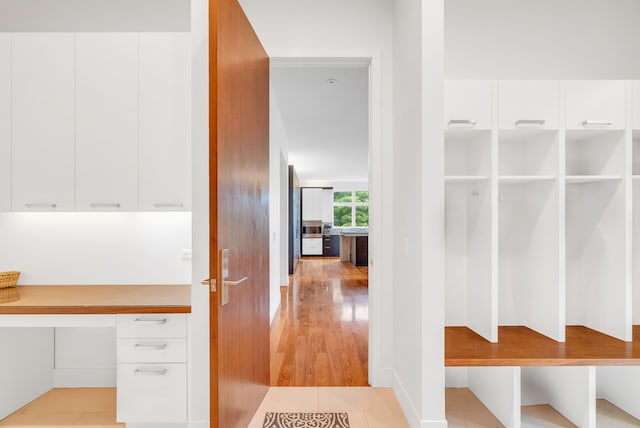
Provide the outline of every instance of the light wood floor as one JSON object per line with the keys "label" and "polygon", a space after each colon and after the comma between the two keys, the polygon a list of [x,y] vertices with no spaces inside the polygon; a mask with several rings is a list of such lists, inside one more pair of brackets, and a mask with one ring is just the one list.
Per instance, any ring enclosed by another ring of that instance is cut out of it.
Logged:
{"label": "light wood floor", "polygon": [[298,265],[295,274],[290,276],[289,287],[282,287],[281,307],[273,322],[271,332],[271,386],[368,386],[368,268],[355,266],[335,258],[303,258]]}

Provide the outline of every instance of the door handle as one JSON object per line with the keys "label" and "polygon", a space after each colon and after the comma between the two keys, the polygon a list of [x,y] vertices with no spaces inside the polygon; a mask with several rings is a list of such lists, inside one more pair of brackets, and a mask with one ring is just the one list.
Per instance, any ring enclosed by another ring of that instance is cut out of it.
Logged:
{"label": "door handle", "polygon": [[226,286],[236,286],[247,280],[249,278],[246,276],[238,280],[233,281],[229,280],[223,280],[223,285]]}
{"label": "door handle", "polygon": [[246,276],[236,280],[229,280],[229,249],[224,249],[220,251],[221,281],[222,288],[221,299],[221,304],[226,305],[229,301],[229,290],[228,292],[230,286],[237,286],[244,282],[248,280],[248,277]]}

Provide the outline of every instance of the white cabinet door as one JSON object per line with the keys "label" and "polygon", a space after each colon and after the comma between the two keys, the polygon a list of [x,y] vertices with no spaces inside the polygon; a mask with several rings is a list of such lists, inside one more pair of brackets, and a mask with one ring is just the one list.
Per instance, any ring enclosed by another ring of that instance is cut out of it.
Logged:
{"label": "white cabinet door", "polygon": [[108,209],[138,210],[138,36],[134,33],[78,33],[76,49],[76,194],[76,210]]}
{"label": "white cabinet door", "polygon": [[11,56],[11,43],[10,34],[6,33],[0,33],[0,211],[6,211],[10,210],[11,202],[11,150],[10,146],[11,142]]}
{"label": "white cabinet door", "polygon": [[325,223],[333,223],[333,189],[322,189],[322,221]]}
{"label": "white cabinet door", "polygon": [[13,211],[36,210],[73,210],[74,204],[74,35],[67,33],[21,33],[12,35],[12,207]]}
{"label": "white cabinet door", "polygon": [[302,238],[302,255],[322,255],[322,238]]}
{"label": "white cabinet door", "polygon": [[511,80],[498,82],[498,105],[499,125],[500,129],[530,128],[551,129],[557,129],[559,108],[558,101],[558,81],[547,80],[533,81],[524,81]]}
{"label": "white cabinet door", "polygon": [[566,129],[624,129],[626,120],[626,82],[621,80],[592,80],[588,81],[566,81]]}
{"label": "white cabinet door", "polygon": [[640,81],[632,81],[633,95],[633,123],[632,125],[634,130],[640,130]]}
{"label": "white cabinet door", "polygon": [[303,188],[302,199],[302,220],[305,221],[315,220],[318,221],[322,220],[322,193],[323,189],[319,188]]}
{"label": "white cabinet door", "polygon": [[139,38],[140,95],[139,146],[140,211],[169,210],[190,210],[191,193],[190,188],[191,171],[190,162],[190,38],[188,33],[140,33]]}
{"label": "white cabinet door", "polygon": [[445,128],[458,128],[491,129],[491,81],[485,80],[449,80],[444,83]]}

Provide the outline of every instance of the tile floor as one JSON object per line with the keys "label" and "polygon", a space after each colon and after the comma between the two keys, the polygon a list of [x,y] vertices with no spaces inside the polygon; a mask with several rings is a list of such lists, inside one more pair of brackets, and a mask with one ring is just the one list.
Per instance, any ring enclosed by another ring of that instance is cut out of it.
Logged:
{"label": "tile floor", "polygon": [[409,426],[391,389],[387,388],[357,387],[271,387],[260,406],[248,428],[262,428],[266,412],[348,412],[350,428],[404,428]]}
{"label": "tile floor", "polygon": [[117,424],[115,412],[116,406],[116,388],[60,388],[51,390],[4,419],[0,421],[0,427],[41,428],[50,428],[55,425],[60,426],[80,428],[124,428],[126,424]]}

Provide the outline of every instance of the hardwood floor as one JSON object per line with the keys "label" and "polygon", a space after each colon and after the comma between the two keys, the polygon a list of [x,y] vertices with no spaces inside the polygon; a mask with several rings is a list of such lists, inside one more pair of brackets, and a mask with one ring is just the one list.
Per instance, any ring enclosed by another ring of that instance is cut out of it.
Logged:
{"label": "hardwood floor", "polygon": [[271,386],[368,386],[368,268],[357,267],[336,258],[302,258],[294,273],[289,279],[289,287],[281,287],[281,307],[272,324],[271,335]]}

